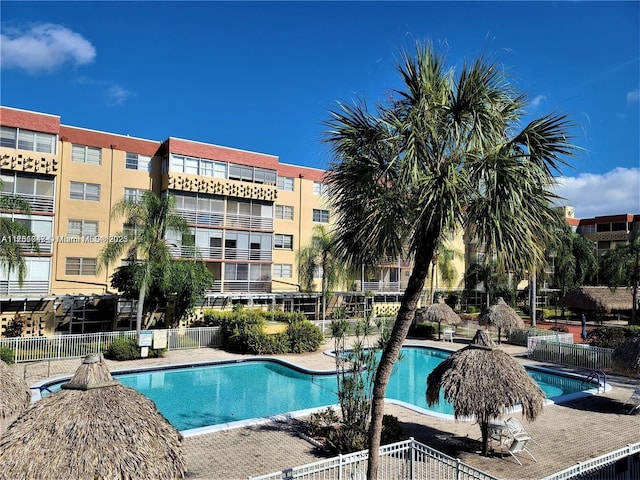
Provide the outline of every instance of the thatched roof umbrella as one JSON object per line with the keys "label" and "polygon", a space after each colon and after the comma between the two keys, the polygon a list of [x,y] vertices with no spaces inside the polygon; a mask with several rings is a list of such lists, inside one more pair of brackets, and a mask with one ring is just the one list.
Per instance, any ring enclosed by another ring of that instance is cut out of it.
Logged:
{"label": "thatched roof umbrella", "polygon": [[507,304],[502,297],[498,297],[495,304],[485,309],[478,317],[478,323],[481,325],[495,325],[498,329],[498,340],[500,343],[501,335],[501,329],[520,328],[524,328],[524,322],[514,309]]}
{"label": "thatched roof umbrella", "polygon": [[[444,398],[453,405],[455,418],[474,417],[481,426],[482,438],[482,454],[488,455],[488,426],[490,421],[503,416],[506,410],[521,403],[523,415],[529,420],[533,420],[541,413],[545,398],[544,393],[519,362],[500,349],[476,344],[472,344],[453,353],[433,370],[427,380],[426,399],[429,407],[439,402],[440,388],[444,390]],[[476,333],[475,342],[492,342],[486,333]]]}
{"label": "thatched roof umbrella", "polygon": [[622,344],[617,346],[612,354],[612,358],[614,366],[618,371],[632,375],[640,375],[640,335],[629,336]]}
{"label": "thatched roof umbrella", "polygon": [[461,318],[450,306],[446,304],[442,296],[438,296],[437,301],[425,308],[421,315],[422,319],[431,322],[438,322],[438,339],[440,339],[440,327],[441,323],[452,325],[459,325],[461,322]]}
{"label": "thatched roof umbrella", "polygon": [[560,306],[576,311],[603,313],[609,313],[613,311],[628,311],[632,310],[633,297],[631,291],[625,287],[620,287],[614,290],[605,286],[582,286],[568,292],[559,302]]}
{"label": "thatched roof umbrella", "polygon": [[4,361],[0,360],[0,436],[5,431],[13,420],[28,407],[31,401],[31,392],[26,382],[12,371]]}
{"label": "thatched roof umbrella", "polygon": [[112,378],[101,357],[91,355],[86,358],[73,377],[61,390],[35,403],[14,422],[0,439],[0,461],[3,473],[8,478],[26,478],[167,479],[184,478],[186,468],[181,445],[182,437],[158,411],[154,403],[131,388],[123,386]]}

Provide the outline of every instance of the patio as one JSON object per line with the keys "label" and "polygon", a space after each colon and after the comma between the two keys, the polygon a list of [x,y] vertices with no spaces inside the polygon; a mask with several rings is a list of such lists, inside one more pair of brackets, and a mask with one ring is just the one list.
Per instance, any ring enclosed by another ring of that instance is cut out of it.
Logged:
{"label": "patio", "polygon": [[[613,388],[609,392],[568,402],[562,405],[548,405],[534,423],[522,422],[537,443],[530,447],[538,463],[523,455],[521,467],[511,457],[482,457],[478,454],[480,430],[477,424],[450,421],[419,414],[404,408],[388,404],[385,412],[397,416],[402,423],[404,438],[411,437],[485,472],[502,479],[542,478],[577,463],[640,441],[640,415],[627,415],[623,404],[631,396],[633,380],[619,376],[606,376]],[[300,430],[299,419],[280,421],[189,437],[184,440],[189,478],[210,479],[243,479],[317,461],[328,457],[310,443],[297,435]],[[170,351],[164,358],[127,362],[109,362],[109,369],[114,370],[144,366],[212,361],[243,357],[215,349]],[[24,375],[25,367],[29,385],[44,378],[72,373],[81,360],[75,359],[12,366],[19,373]],[[315,369],[333,369],[333,359],[320,352],[310,354],[280,356],[304,367]],[[410,340],[406,343],[453,348],[465,346],[461,343]],[[503,345],[504,350],[517,357],[525,355],[526,348]],[[325,348],[331,348],[332,344],[328,342]]]}

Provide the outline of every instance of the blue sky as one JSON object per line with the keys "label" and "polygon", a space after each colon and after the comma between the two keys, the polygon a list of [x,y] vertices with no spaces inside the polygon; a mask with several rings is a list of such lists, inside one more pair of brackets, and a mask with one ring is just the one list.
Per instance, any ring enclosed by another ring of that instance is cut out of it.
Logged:
{"label": "blue sky", "polygon": [[171,136],[277,155],[285,163],[325,168],[330,160],[321,139],[324,121],[336,101],[349,101],[360,95],[375,104],[388,89],[399,86],[395,65],[400,50],[419,40],[431,40],[454,67],[483,53],[507,67],[517,87],[529,94],[531,118],[551,112],[567,113],[575,124],[573,141],[582,148],[560,180],[559,191],[576,210],[576,217],[640,212],[640,27],[640,2],[223,2],[1,2],[1,67],[0,100],[2,105],[60,115],[64,124],[158,140]]}

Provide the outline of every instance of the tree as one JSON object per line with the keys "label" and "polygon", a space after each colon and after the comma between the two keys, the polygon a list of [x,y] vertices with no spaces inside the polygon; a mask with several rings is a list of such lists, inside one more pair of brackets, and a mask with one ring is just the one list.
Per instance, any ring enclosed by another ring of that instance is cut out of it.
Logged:
{"label": "tree", "polygon": [[[155,311],[162,307],[166,307],[172,296],[174,303],[174,315],[172,320],[167,318],[165,323],[170,327],[175,326],[186,314],[192,311],[197,300],[213,282],[214,278],[201,260],[171,260],[168,265],[169,269],[168,275],[164,275],[162,270],[166,265],[157,264],[151,266],[151,281],[145,294],[143,317]],[[144,265],[136,263],[117,268],[111,278],[111,286],[121,292],[125,298],[138,298],[141,279],[144,274]]]}
{"label": "tree", "polygon": [[[561,299],[571,289],[583,285],[595,276],[598,270],[598,264],[592,243],[584,237],[573,231],[571,227],[565,222],[556,231],[554,241],[550,248],[553,255],[553,283],[559,287]],[[563,305],[561,314],[564,318],[565,309]]]}
{"label": "tree", "polygon": [[482,58],[462,67],[456,79],[452,70],[446,70],[443,57],[435,53],[430,44],[417,44],[414,54],[404,50],[398,68],[403,84],[402,89],[391,92],[388,99],[371,111],[363,98],[350,105],[339,103],[326,122],[326,138],[333,156],[327,176],[334,214],[337,250],[350,265],[376,265],[382,258],[398,256],[407,244],[413,259],[413,266],[387,346],[383,350],[374,384],[371,420],[368,439],[369,454],[368,479],[376,479],[385,394],[390,374],[412,321],[436,249],[447,233],[457,227],[473,228],[475,235],[502,270],[524,271],[543,259],[542,239],[551,234],[543,228],[560,215],[551,208],[553,175],[565,162],[562,157],[574,151],[569,141],[567,118],[560,115],[548,115],[534,120],[518,131],[524,112],[524,98],[505,79],[503,68]]}
{"label": "tree", "polygon": [[441,279],[448,288],[452,287],[457,274],[454,262],[457,259],[464,259],[463,255],[457,250],[441,245],[436,250],[431,264],[429,298],[431,303],[434,303],[434,284],[438,270]]}
{"label": "tree", "polygon": [[326,309],[327,297],[330,290],[346,278],[346,272],[338,255],[336,255],[334,237],[323,225],[318,225],[314,227],[311,240],[309,245],[302,248],[298,253],[297,257],[299,272],[299,280],[303,290],[312,291],[316,271],[319,269],[321,273],[322,320],[325,321],[326,317]]}
{"label": "tree", "polygon": [[136,332],[140,332],[142,325],[142,317],[147,289],[152,282],[152,269],[156,266],[165,283],[169,271],[168,267],[171,257],[165,237],[168,230],[182,236],[183,244],[187,245],[193,242],[186,220],[181,216],[171,212],[175,205],[175,200],[172,195],[158,196],[152,192],[146,190],[140,199],[122,199],[113,206],[111,215],[114,219],[124,217],[125,230],[114,235],[117,239],[122,237],[125,241],[109,243],[100,251],[98,265],[99,271],[110,266],[124,257],[131,262],[139,264],[141,268],[135,278],[139,290],[136,320]]}
{"label": "tree", "polygon": [[604,253],[600,260],[600,277],[610,288],[615,289],[623,286],[632,290],[632,311],[631,324],[638,324],[637,310],[638,312],[638,290],[640,286],[640,238],[636,238],[632,241],[625,244],[620,244]]}
{"label": "tree", "polygon": [[[27,271],[26,261],[24,257],[24,252],[25,248],[30,249],[37,253],[40,251],[38,242],[34,240],[34,235],[29,228],[22,223],[13,219],[9,216],[0,215],[0,267],[4,268],[7,273],[7,277],[10,277],[12,271],[17,271],[19,284],[22,288]],[[25,199],[12,195],[0,195],[0,211],[30,215],[31,211],[30,204]],[[3,190],[4,182],[0,181],[0,191]]]}

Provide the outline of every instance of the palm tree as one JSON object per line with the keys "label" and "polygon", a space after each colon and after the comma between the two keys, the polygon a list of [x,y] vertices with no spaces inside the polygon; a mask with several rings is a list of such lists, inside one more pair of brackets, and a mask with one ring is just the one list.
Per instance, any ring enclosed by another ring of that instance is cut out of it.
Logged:
{"label": "palm tree", "polygon": [[[553,253],[554,261],[553,270],[554,282],[560,289],[560,298],[564,297],[567,292],[576,287],[583,285],[597,274],[598,266],[592,242],[572,230],[570,226],[565,222],[561,227],[557,229],[556,236],[550,249]],[[562,306],[561,316],[564,317],[566,307]]]}
{"label": "palm tree", "polygon": [[[412,321],[435,251],[448,232],[457,227],[471,228],[490,258],[495,258],[501,270],[523,271],[544,258],[540,238],[549,235],[543,227],[558,220],[559,214],[551,208],[553,173],[566,163],[561,157],[574,151],[566,133],[569,126],[565,116],[549,115],[534,120],[517,132],[524,113],[524,98],[506,81],[503,68],[480,58],[470,65],[464,65],[456,79],[452,70],[445,69],[444,59],[428,44],[417,44],[415,54],[403,51],[398,69],[403,81],[403,89],[392,92],[387,100],[372,111],[362,98],[351,105],[339,104],[325,124],[328,128],[325,135],[333,156],[327,176],[336,222],[336,249],[350,265],[374,265],[382,258],[399,256],[404,245],[409,245],[413,267],[389,341],[382,353],[374,385],[368,444],[369,452],[379,452],[385,392],[392,369]],[[378,454],[369,454],[368,479],[377,479]]]}
{"label": "palm tree", "polygon": [[638,293],[640,286],[640,238],[636,238],[632,241],[625,244],[619,244],[614,248],[609,250],[601,257],[599,274],[601,278],[605,281],[608,286],[614,289],[623,286],[631,289],[632,293],[632,311],[631,324],[638,324],[637,312],[638,310]]}
{"label": "palm tree", "polygon": [[[27,265],[24,256],[24,248],[28,247],[37,253],[40,252],[38,242],[31,240],[34,236],[30,229],[21,223],[7,216],[0,215],[0,267],[5,268],[8,278],[13,270],[17,271],[19,284],[22,288],[27,271]],[[0,195],[0,211],[30,215],[31,211],[30,204],[22,198],[12,195]],[[0,192],[2,191],[4,184],[0,179]],[[24,238],[26,241],[19,240]]]}
{"label": "palm tree", "polygon": [[451,288],[457,275],[457,271],[453,262],[457,259],[463,259],[464,257],[460,252],[454,249],[441,245],[436,250],[431,265],[430,279],[429,298],[430,303],[434,303],[434,287],[436,276],[439,275],[446,287]]}
{"label": "palm tree", "polygon": [[310,291],[313,289],[313,283],[315,276],[315,272],[319,269],[321,274],[322,317],[323,323],[326,318],[326,309],[327,297],[330,290],[346,278],[346,273],[341,262],[336,254],[334,239],[333,235],[322,225],[318,225],[314,227],[310,244],[302,248],[298,253],[297,257],[299,272],[299,281],[303,290]]}
{"label": "palm tree", "polygon": [[168,230],[183,236],[183,243],[192,241],[191,233],[185,219],[181,216],[171,212],[175,205],[175,199],[172,195],[158,196],[152,192],[146,190],[140,199],[123,199],[115,204],[112,208],[111,217],[116,218],[125,217],[125,231],[113,235],[117,237],[127,238],[125,242],[109,243],[103,248],[99,255],[99,271],[112,265],[124,257],[128,260],[139,263],[143,266],[137,279],[139,283],[139,292],[136,321],[136,330],[139,334],[141,329],[145,295],[151,282],[152,271],[158,271],[167,274],[171,257],[165,237]]}

